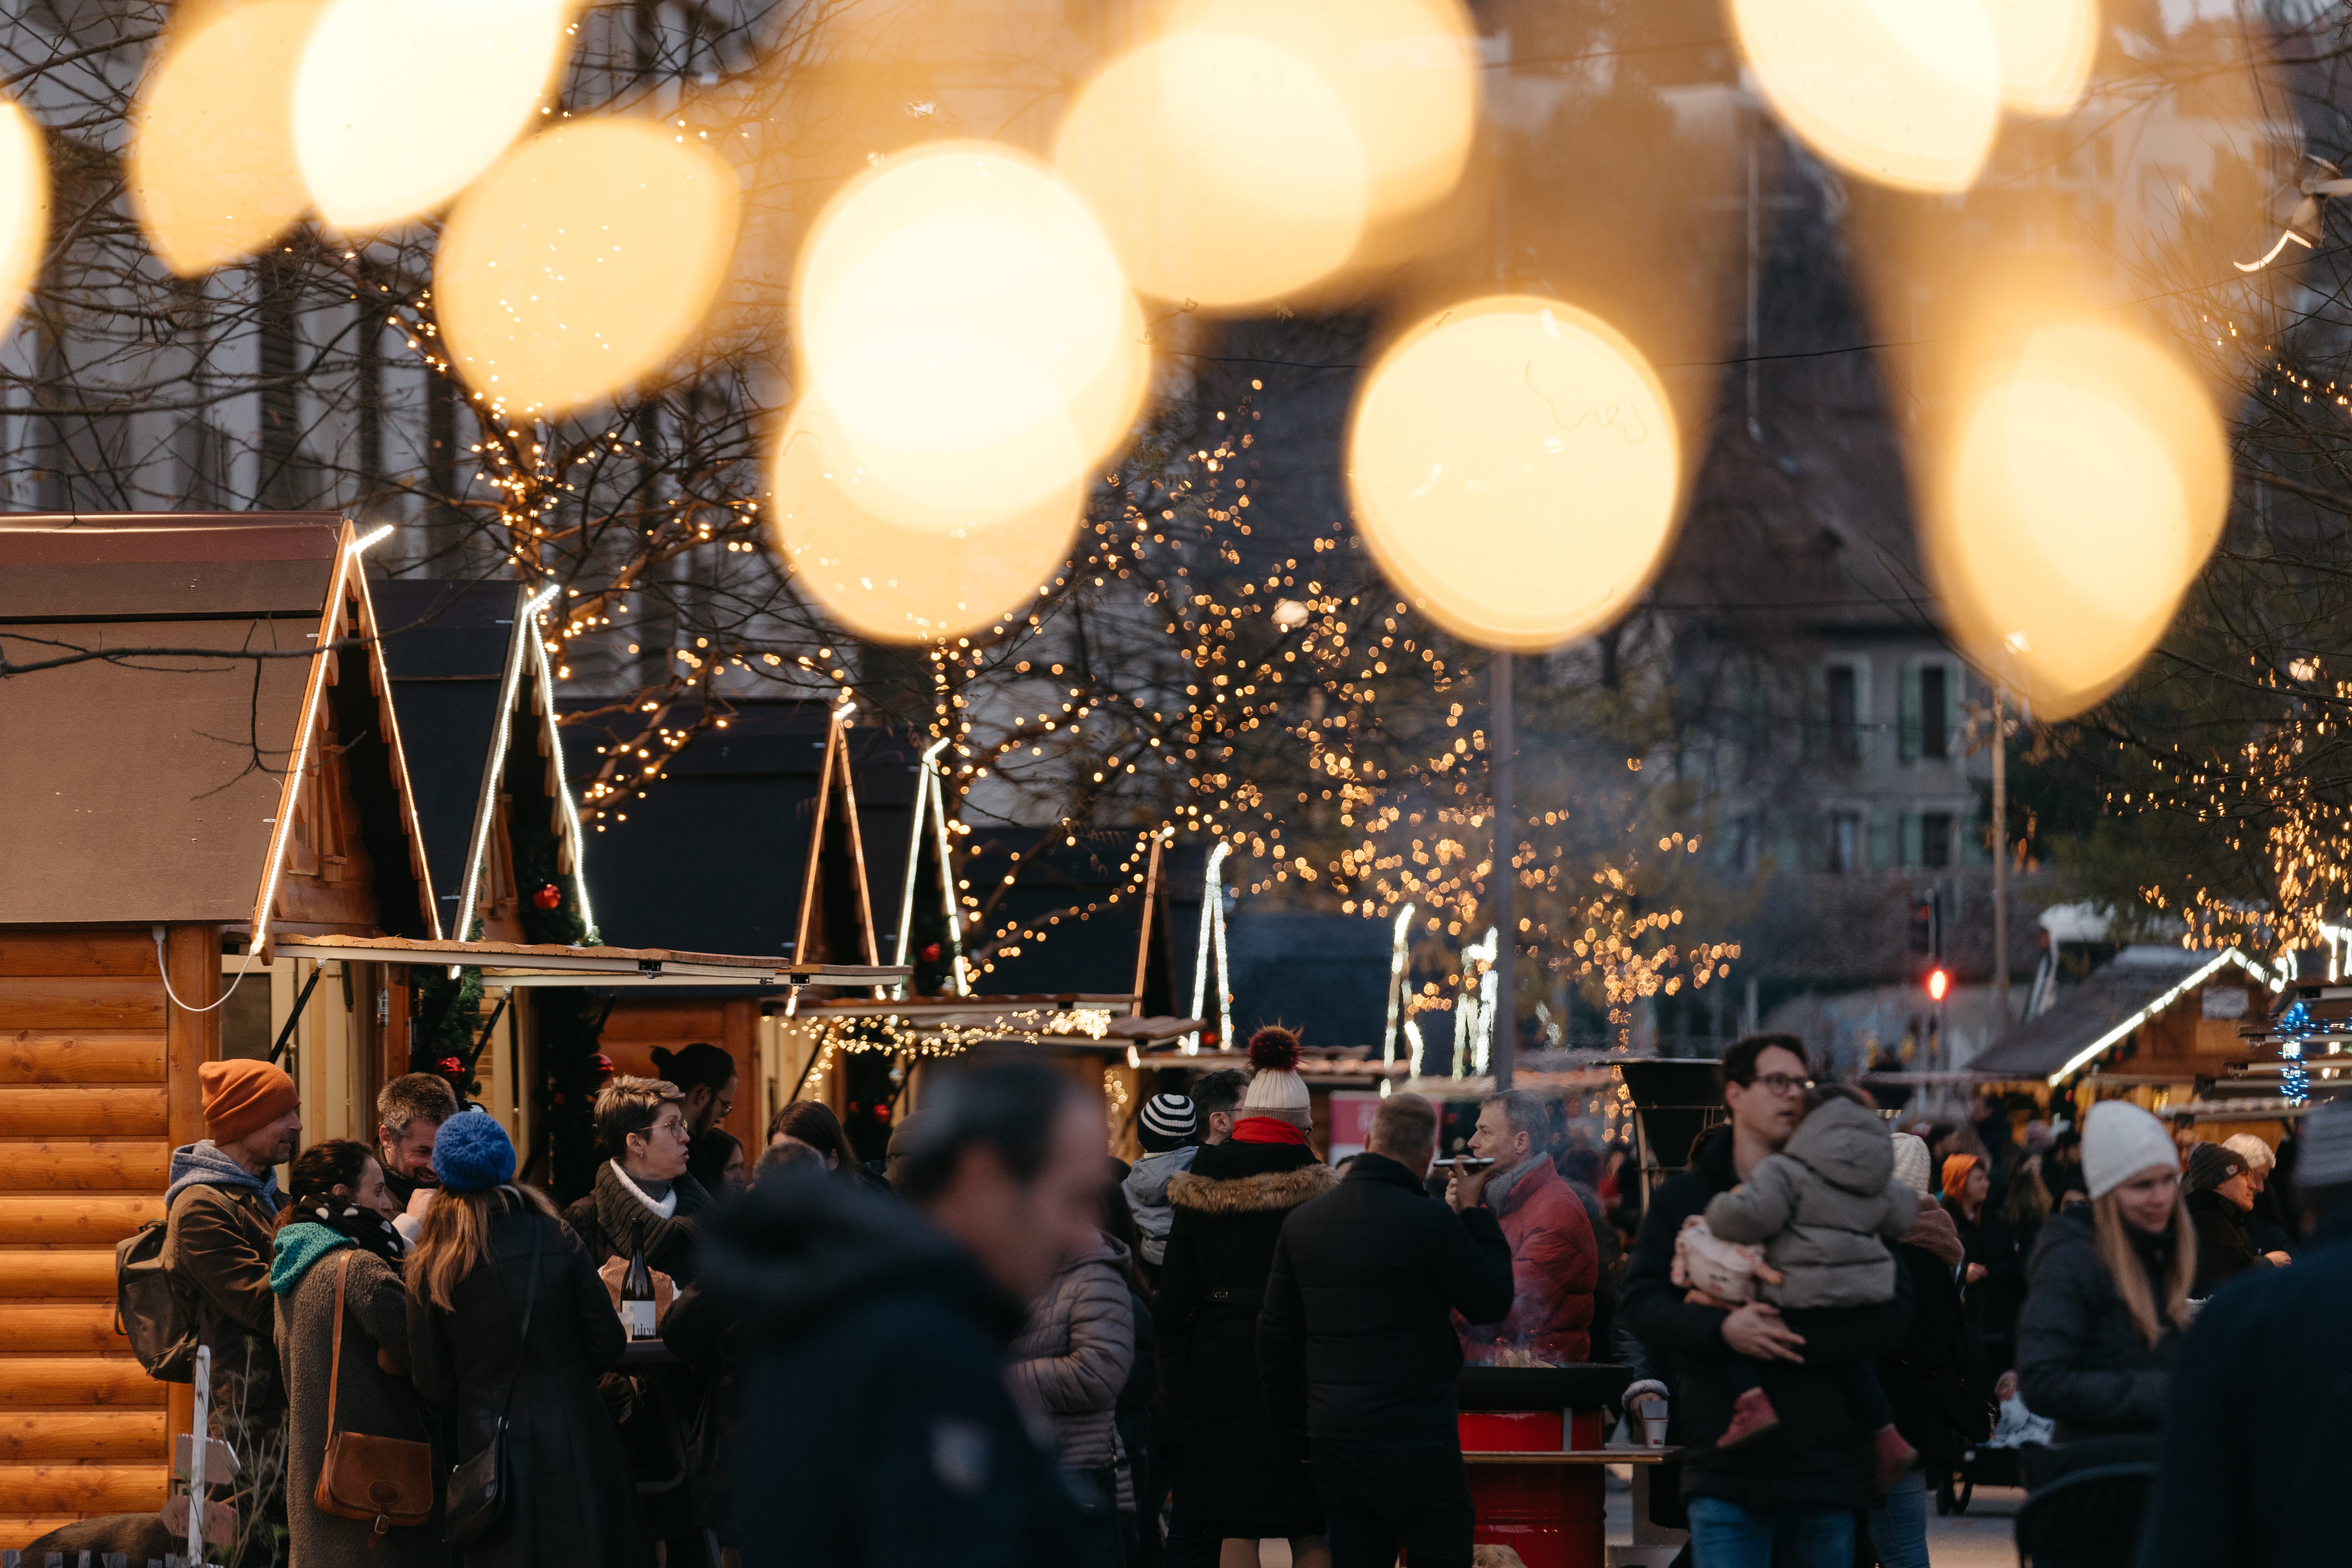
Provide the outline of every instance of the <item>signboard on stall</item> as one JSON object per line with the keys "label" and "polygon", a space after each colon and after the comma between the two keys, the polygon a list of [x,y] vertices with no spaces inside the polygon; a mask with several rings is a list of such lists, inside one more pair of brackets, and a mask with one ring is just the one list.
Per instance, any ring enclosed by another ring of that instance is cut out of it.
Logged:
{"label": "signboard on stall", "polygon": [[1332,1163],[1366,1152],[1373,1121],[1381,1098],[1376,1091],[1333,1090],[1328,1097],[1328,1159]]}

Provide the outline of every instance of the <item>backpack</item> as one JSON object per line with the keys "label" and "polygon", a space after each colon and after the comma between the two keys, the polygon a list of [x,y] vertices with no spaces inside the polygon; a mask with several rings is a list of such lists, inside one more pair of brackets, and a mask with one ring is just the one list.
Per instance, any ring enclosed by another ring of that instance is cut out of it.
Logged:
{"label": "backpack", "polygon": [[116,1247],[117,1297],[114,1327],[128,1339],[138,1363],[152,1376],[163,1382],[193,1383],[200,1332],[196,1309],[165,1269],[163,1258],[169,1218],[147,1222]]}

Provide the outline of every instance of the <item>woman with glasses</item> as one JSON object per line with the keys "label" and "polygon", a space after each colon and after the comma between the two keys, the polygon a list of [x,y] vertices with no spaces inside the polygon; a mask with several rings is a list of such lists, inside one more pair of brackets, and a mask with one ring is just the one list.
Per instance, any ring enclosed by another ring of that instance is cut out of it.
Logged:
{"label": "woman with glasses", "polygon": [[[698,1274],[699,1228],[717,1210],[716,1201],[689,1171],[692,1134],[684,1092],[669,1081],[616,1075],[599,1094],[593,1110],[600,1140],[610,1158],[597,1169],[593,1190],[565,1211],[564,1217],[581,1237],[590,1262],[600,1269],[642,1253],[646,1267],[685,1290]],[[702,1402],[702,1379],[687,1368],[658,1368],[632,1375],[620,1432],[638,1480],[651,1482],[675,1475],[684,1432],[679,1424]],[[647,1495],[643,1507],[648,1540],[667,1541],[670,1563],[699,1561],[706,1489],[698,1473],[694,1485]]]}
{"label": "woman with glasses", "polygon": [[625,1261],[641,1250],[647,1268],[668,1276],[680,1289],[693,1282],[700,1226],[717,1206],[707,1190],[688,1172],[693,1138],[682,1091],[667,1081],[616,1075],[597,1096],[594,1115],[601,1143],[610,1157],[597,1171],[591,1194],[572,1204],[563,1214],[599,1268],[613,1258]]}
{"label": "woman with glasses", "polygon": [[2162,1423],[2172,1357],[2192,1315],[2187,1300],[2197,1264],[2193,1228],[2181,1198],[2179,1151],[2158,1118],[2128,1101],[2103,1100],[2084,1119],[2081,1145],[2084,1181],[2090,1205],[2050,1215],[2028,1268],[2027,1295],[2016,1328],[2017,1369],[2024,1402],[2035,1414],[2053,1419],[2060,1446],[2091,1437],[2157,1433]]}

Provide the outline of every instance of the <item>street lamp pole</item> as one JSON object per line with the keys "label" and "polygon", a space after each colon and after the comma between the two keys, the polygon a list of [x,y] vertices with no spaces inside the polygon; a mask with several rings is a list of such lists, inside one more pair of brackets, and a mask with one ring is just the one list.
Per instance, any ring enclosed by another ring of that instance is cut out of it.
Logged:
{"label": "street lamp pole", "polygon": [[1516,846],[1515,767],[1517,737],[1513,700],[1513,655],[1497,651],[1490,667],[1490,710],[1489,736],[1494,851],[1490,874],[1496,933],[1495,1002],[1489,1026],[1493,1032],[1490,1058],[1496,1091],[1508,1090],[1513,1083],[1517,1016],[1515,992],[1517,924],[1515,911],[1516,874],[1513,860]]}

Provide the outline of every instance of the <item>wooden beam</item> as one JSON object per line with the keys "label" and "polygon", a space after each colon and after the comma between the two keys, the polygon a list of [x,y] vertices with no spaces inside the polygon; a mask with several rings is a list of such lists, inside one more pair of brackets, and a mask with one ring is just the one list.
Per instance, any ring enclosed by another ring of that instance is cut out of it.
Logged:
{"label": "wooden beam", "polygon": [[57,1459],[150,1463],[166,1450],[166,1419],[160,1409],[92,1412],[31,1412],[0,1417],[0,1462],[21,1463]]}
{"label": "wooden beam", "polygon": [[61,1194],[0,1194],[0,1246],[112,1247],[135,1232],[142,1224],[164,1216],[161,1190],[144,1195],[71,1196]]}
{"label": "wooden beam", "polygon": [[16,1298],[114,1300],[116,1291],[114,1260],[110,1251],[82,1249],[11,1253],[5,1259],[5,1289]]}
{"label": "wooden beam", "polygon": [[[0,1139],[0,1190],[83,1192],[131,1191],[161,1194],[167,1184],[170,1149],[159,1139]],[[0,1260],[0,1295],[12,1294],[7,1260]]]}
{"label": "wooden beam", "polygon": [[152,979],[114,976],[40,977],[0,975],[0,1030],[121,1029],[152,1028],[163,1023],[163,995]]}
{"label": "wooden beam", "polygon": [[161,1083],[164,1079],[165,1035],[160,1027],[132,1031],[44,1031],[26,1029],[0,1036],[0,1084]]}
{"label": "wooden beam", "polygon": [[[184,1384],[164,1384],[151,1377],[134,1358],[125,1357],[0,1357],[0,1408],[163,1407],[166,1403],[166,1390],[187,1388]],[[176,1429],[186,1430],[184,1419]]]}
{"label": "wooden beam", "polygon": [[[181,1141],[173,1087],[138,1086],[101,1087],[0,1087],[0,1125],[13,1133],[32,1137],[89,1136],[110,1133],[125,1136],[172,1137],[174,1142],[196,1141],[202,1131]],[[189,1074],[192,1096],[194,1073]]]}
{"label": "wooden beam", "polygon": [[[9,1300],[0,1303],[0,1325],[5,1325],[5,1342],[11,1352],[32,1353],[89,1354],[129,1354],[130,1343],[113,1326],[114,1306],[111,1302],[33,1302]],[[78,1458],[95,1456],[73,1455]]]}
{"label": "wooden beam", "polygon": [[68,1465],[0,1465],[0,1514],[71,1511],[90,1515],[127,1512],[150,1512],[160,1509],[169,1490],[169,1468],[162,1464],[118,1466]]}

